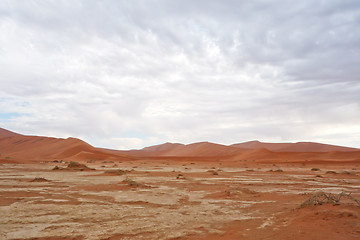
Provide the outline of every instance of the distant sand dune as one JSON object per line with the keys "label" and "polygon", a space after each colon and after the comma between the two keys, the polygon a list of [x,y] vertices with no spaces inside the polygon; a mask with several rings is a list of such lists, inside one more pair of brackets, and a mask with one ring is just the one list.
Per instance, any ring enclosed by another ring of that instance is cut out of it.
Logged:
{"label": "distant sand dune", "polygon": [[0,128],[0,157],[3,161],[26,162],[60,160],[68,161],[109,160],[119,160],[123,161],[141,159],[163,159],[189,161],[195,160],[200,161],[226,160],[233,161],[272,162],[306,162],[310,161],[323,162],[360,162],[360,149],[318,143],[310,142],[288,143],[264,143],[257,141],[253,141],[235,144],[229,146],[207,142],[202,142],[185,145],[178,143],[166,143],[137,150],[124,151],[100,148],[96,148],[79,139],[71,138],[66,139],[35,136],[26,136],[19,134]]}

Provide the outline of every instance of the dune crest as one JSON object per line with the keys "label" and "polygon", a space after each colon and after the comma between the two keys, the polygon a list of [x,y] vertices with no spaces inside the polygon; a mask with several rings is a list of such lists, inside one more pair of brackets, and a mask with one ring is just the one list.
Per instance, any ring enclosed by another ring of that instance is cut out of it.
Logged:
{"label": "dune crest", "polygon": [[139,150],[130,150],[126,151],[98,148],[94,147],[87,143],[77,138],[58,138],[34,136],[27,136],[19,134],[0,128],[0,154],[3,161],[34,162],[54,160],[75,161],[119,160],[154,159],[167,159],[182,160],[186,161],[194,159],[204,161],[218,159],[232,161],[249,161],[262,163],[279,162],[304,162],[308,161],[327,162],[360,162],[360,149],[332,145],[312,142],[284,143],[265,143],[258,141],[253,141],[229,145],[230,146],[208,142],[201,142],[184,145],[180,143],[166,143],[143,148]]}

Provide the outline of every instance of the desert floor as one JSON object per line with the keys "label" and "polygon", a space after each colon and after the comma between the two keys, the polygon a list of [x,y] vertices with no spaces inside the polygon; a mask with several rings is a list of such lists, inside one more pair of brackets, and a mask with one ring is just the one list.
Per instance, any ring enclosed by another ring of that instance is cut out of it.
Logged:
{"label": "desert floor", "polygon": [[[327,204],[299,207],[302,203],[317,191],[338,194],[342,192],[350,193],[353,198],[360,200],[360,165],[267,164],[249,165],[234,165],[218,162],[196,162],[134,161],[132,162],[102,162],[86,163],[86,165],[97,170],[84,171],[70,170],[51,170],[56,166],[66,167],[65,163],[11,164],[0,164],[0,239],[308,239],[356,239],[360,239],[360,208],[354,200],[343,197],[339,205]],[[125,172],[110,171],[120,169]]]}

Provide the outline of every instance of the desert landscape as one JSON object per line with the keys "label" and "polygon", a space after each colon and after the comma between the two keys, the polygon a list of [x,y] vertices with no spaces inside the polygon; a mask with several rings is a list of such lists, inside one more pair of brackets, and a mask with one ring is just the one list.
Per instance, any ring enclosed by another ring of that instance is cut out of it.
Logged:
{"label": "desert landscape", "polygon": [[0,0],[0,240],[352,240],[360,240],[360,0],[297,1],[283,0],[130,0]]}
{"label": "desert landscape", "polygon": [[136,150],[125,151],[96,148],[78,139],[71,138],[65,139],[23,135],[0,128],[0,239],[7,239],[213,239],[360,239],[360,149],[307,142],[299,143],[265,143],[254,141],[227,146],[206,142],[185,145],[172,143],[167,143]]}

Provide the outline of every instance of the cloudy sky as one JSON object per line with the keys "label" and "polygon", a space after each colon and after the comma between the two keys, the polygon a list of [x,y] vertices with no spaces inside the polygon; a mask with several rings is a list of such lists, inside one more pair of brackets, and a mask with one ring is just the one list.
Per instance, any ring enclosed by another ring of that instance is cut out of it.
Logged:
{"label": "cloudy sky", "polygon": [[260,1],[216,0],[108,0],[31,1],[1,0],[0,5],[0,127],[24,134],[80,138],[95,146],[122,149],[139,148],[169,141],[187,143],[206,141],[228,144],[257,139],[262,141],[279,142],[314,141],[356,147],[360,147],[360,0],[297,1],[287,0]]}

